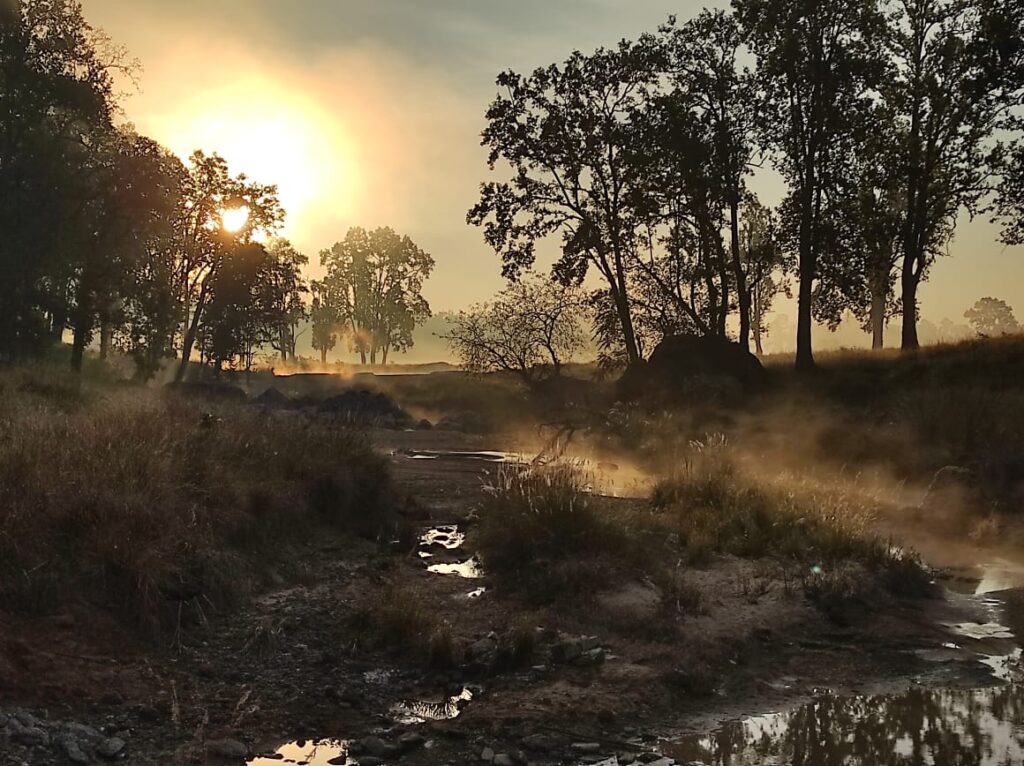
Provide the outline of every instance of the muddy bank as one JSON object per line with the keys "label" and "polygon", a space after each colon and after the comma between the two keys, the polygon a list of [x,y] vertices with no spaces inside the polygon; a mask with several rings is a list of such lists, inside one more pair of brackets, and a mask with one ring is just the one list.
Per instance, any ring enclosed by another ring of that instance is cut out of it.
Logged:
{"label": "muddy bank", "polygon": [[[116,738],[124,745],[110,757],[138,764],[207,763],[404,763],[553,763],[716,762],[725,751],[741,754],[768,729],[781,754],[802,731],[800,722],[827,710],[853,722],[843,733],[872,723],[857,711],[877,708],[876,695],[942,689],[948,697],[893,697],[893,709],[926,704],[956,713],[972,698],[955,696],[960,690],[996,684],[990,657],[1012,656],[1014,619],[1004,614],[1009,595],[974,595],[969,572],[943,581],[958,588],[943,599],[887,601],[882,608],[829,617],[807,600],[798,575],[777,562],[719,557],[687,573],[691,586],[705,595],[700,609],[684,614],[668,631],[656,616],[664,609],[664,592],[632,571],[616,572],[617,583],[602,593],[547,605],[531,603],[496,586],[475,549],[476,506],[503,460],[494,459],[496,444],[481,437],[391,432],[379,445],[390,457],[398,485],[416,491],[428,517],[408,520],[418,528],[413,545],[403,549],[340,537],[311,540],[294,553],[300,584],[275,588],[233,614],[216,614],[158,646],[133,639],[92,613],[3,624],[5,685],[0,694],[5,742],[0,765],[69,763],[66,732],[74,730],[85,763],[105,761],[99,743]],[[450,641],[451,660],[431,666],[414,642],[397,648],[381,641],[364,619],[367,612],[397,590],[419,605]],[[726,724],[771,712],[795,711],[765,722]],[[991,710],[1015,690],[977,707]],[[630,498],[606,498],[626,509]],[[42,729],[46,740],[18,729]],[[442,457],[448,451],[474,457]]]}

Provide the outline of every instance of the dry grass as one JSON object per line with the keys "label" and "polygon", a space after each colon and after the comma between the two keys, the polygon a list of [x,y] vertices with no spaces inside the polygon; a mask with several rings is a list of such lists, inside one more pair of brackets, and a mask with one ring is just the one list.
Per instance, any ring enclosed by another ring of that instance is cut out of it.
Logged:
{"label": "dry grass", "polygon": [[384,648],[418,657],[428,668],[443,669],[457,665],[461,658],[451,625],[440,618],[435,611],[429,609],[421,596],[406,588],[391,585],[381,593],[365,601],[355,614],[353,626],[361,637]]}
{"label": "dry grass", "polygon": [[12,372],[0,381],[0,606],[9,610],[49,610],[80,598],[115,607],[147,625],[158,626],[176,618],[182,604],[220,604],[242,595],[266,564],[283,555],[285,546],[326,526],[370,535],[380,530],[391,498],[386,466],[358,434],[295,419],[276,419],[244,407],[226,407],[210,413],[195,404],[148,389],[85,390],[55,378]]}

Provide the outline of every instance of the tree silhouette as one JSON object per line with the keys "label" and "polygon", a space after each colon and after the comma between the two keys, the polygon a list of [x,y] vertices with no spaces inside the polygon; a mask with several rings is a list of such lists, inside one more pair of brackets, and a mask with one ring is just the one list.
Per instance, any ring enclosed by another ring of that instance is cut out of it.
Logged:
{"label": "tree silhouette", "polygon": [[1004,301],[991,297],[985,297],[980,299],[969,309],[965,312],[964,316],[978,335],[990,337],[1017,333],[1021,331],[1021,327],[1014,315],[1011,307]]}

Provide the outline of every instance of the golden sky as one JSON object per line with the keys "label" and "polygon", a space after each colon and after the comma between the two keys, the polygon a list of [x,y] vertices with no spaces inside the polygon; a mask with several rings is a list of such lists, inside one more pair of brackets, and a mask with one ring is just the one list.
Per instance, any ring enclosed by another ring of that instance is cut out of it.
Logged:
{"label": "golden sky", "polygon": [[[221,152],[233,168],[263,182],[277,183],[289,215],[284,233],[316,264],[318,252],[342,237],[349,226],[389,226],[409,235],[436,258],[438,268],[424,291],[435,310],[456,309],[490,296],[502,286],[499,260],[483,242],[480,231],[464,222],[487,170],[479,136],[497,72],[505,68],[528,70],[563,58],[573,49],[589,50],[654,28],[672,12],[684,19],[706,3],[689,0],[241,0],[83,0],[87,19],[108,32],[142,62],[141,91],[126,99],[126,119],[184,157],[195,148]],[[950,257],[940,262],[922,291],[923,315],[936,322],[946,316],[960,323],[964,310],[982,294],[1002,297],[1024,315],[1024,251],[999,246],[993,226],[978,220],[961,226]],[[778,189],[762,184],[761,193],[771,201]]]}

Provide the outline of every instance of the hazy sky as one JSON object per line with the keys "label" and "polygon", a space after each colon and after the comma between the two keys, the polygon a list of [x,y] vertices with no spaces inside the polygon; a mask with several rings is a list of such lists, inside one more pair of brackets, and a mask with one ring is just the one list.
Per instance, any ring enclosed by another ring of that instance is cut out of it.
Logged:
{"label": "hazy sky", "polygon": [[[573,49],[589,50],[653,29],[671,13],[685,19],[708,3],[695,0],[241,0],[84,0],[86,16],[142,61],[141,92],[126,100],[126,117],[140,129],[184,156],[194,148],[220,151],[235,168],[261,181],[278,183],[290,214],[285,233],[316,263],[319,251],[342,237],[349,226],[389,226],[408,234],[436,258],[437,268],[425,291],[434,309],[460,308],[489,296],[501,286],[498,258],[484,244],[479,230],[464,223],[487,171],[479,139],[485,108],[495,94],[494,77],[501,69],[527,70],[562,59]],[[987,222],[962,225],[950,257],[939,264],[922,290],[923,315],[936,321],[947,316],[959,322],[968,305],[983,294],[1002,297],[1024,315],[1024,248],[1003,249]]]}

